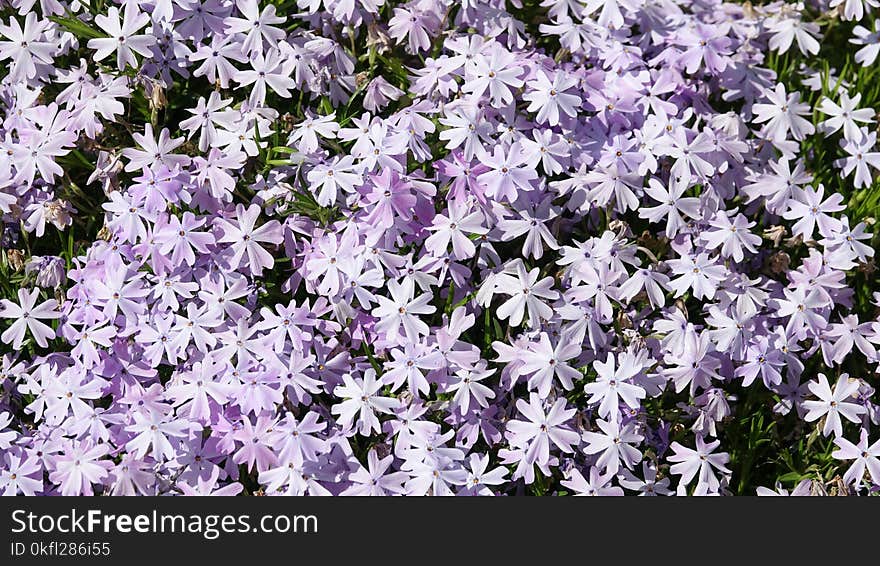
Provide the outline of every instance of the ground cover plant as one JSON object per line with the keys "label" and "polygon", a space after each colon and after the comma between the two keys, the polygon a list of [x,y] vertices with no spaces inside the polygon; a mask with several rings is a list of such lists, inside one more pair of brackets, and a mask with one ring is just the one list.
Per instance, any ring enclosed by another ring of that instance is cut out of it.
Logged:
{"label": "ground cover plant", "polygon": [[877,400],[880,290],[874,260],[880,195],[876,108],[880,108],[880,0],[751,3],[714,0],[204,0],[0,0],[0,490],[6,495],[868,495],[880,488],[880,411]]}

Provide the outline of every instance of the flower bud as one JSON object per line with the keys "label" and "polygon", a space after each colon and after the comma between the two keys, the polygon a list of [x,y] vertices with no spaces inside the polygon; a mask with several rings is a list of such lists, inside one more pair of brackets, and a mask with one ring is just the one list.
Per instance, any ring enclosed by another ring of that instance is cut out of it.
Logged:
{"label": "flower bud", "polygon": [[20,272],[24,264],[24,255],[22,251],[15,249],[7,250],[7,259],[10,265],[15,272]]}
{"label": "flower bud", "polygon": [[60,286],[63,282],[65,277],[65,262],[62,258],[55,256],[32,256],[25,266],[25,273],[30,276],[33,276],[36,285],[43,288],[50,289]]}

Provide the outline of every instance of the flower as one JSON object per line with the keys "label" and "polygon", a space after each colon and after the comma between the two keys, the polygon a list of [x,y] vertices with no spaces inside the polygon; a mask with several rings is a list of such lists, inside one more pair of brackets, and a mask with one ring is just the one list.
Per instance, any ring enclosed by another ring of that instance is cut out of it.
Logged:
{"label": "flower", "polygon": [[681,475],[681,486],[686,487],[696,478],[695,495],[705,495],[717,492],[720,487],[720,483],[715,470],[723,474],[733,473],[725,466],[729,460],[729,455],[723,452],[713,453],[720,444],[719,439],[707,444],[702,436],[696,435],[696,450],[684,446],[677,442],[670,444],[674,454],[667,457],[669,461],[675,463],[669,468],[672,474]]}
{"label": "flower", "polygon": [[496,486],[501,485],[505,482],[508,471],[502,467],[497,467],[491,470],[488,470],[490,459],[488,455],[478,454],[471,454],[469,458],[470,469],[468,473],[468,477],[465,483],[467,493],[478,495],[492,495],[494,494],[490,486]]}
{"label": "flower", "polygon": [[588,404],[599,404],[598,411],[600,416],[613,422],[618,420],[620,400],[633,409],[639,408],[641,399],[646,397],[645,389],[630,382],[634,377],[640,373],[642,369],[636,358],[629,353],[622,354],[619,358],[619,367],[615,368],[616,364],[614,355],[609,353],[604,363],[598,360],[593,362],[593,366],[597,373],[597,380],[584,386],[585,392],[591,395]]}
{"label": "flower", "polygon": [[639,496],[673,495],[672,491],[668,489],[670,482],[670,478],[657,479],[657,470],[655,466],[647,462],[642,462],[642,469],[644,479],[637,478],[633,473],[626,469],[622,470],[619,481],[621,486],[627,489],[640,492]]}
{"label": "flower", "polygon": [[389,455],[381,459],[378,456],[375,449],[368,451],[368,468],[362,467],[350,476],[353,485],[345,490],[341,495],[358,496],[384,496],[404,493],[403,484],[408,476],[403,472],[394,472],[386,473],[395,459],[393,455]]}
{"label": "flower", "polygon": [[860,139],[862,135],[857,122],[868,123],[873,122],[874,111],[870,109],[857,109],[861,99],[861,93],[857,93],[852,99],[846,92],[840,92],[840,106],[827,97],[821,100],[818,109],[825,114],[832,116],[819,124],[819,130],[828,136],[843,128],[845,140],[855,141]]}
{"label": "flower", "polygon": [[430,47],[431,41],[428,30],[431,25],[431,15],[427,13],[421,13],[417,11],[412,11],[405,8],[394,8],[394,14],[389,22],[388,29],[390,36],[399,42],[408,37],[408,49],[410,53],[416,53],[426,50]]}
{"label": "flower", "polygon": [[457,381],[451,384],[447,390],[454,393],[452,404],[458,407],[462,415],[465,415],[469,410],[471,406],[470,401],[472,397],[479,406],[485,408],[489,406],[488,399],[492,399],[496,396],[494,391],[488,387],[478,382],[493,375],[497,370],[474,371],[467,369],[463,369],[456,372]]}
{"label": "flower", "polygon": [[109,7],[106,15],[100,14],[95,17],[95,23],[110,37],[89,39],[87,46],[95,50],[94,61],[101,61],[116,51],[118,69],[122,72],[127,66],[138,67],[134,52],[146,58],[151,55],[150,47],[156,43],[156,38],[151,35],[136,35],[138,31],[150,22],[150,17],[145,13],[140,12],[137,3],[125,2],[123,19],[120,21],[119,9],[114,6]]}
{"label": "flower", "polygon": [[125,430],[137,435],[126,444],[126,449],[131,450],[136,458],[141,458],[149,451],[156,460],[170,460],[175,457],[176,452],[168,437],[175,438],[185,437],[190,427],[188,423],[182,419],[167,421],[164,415],[153,413],[146,415],[135,413],[133,417],[134,423]]}
{"label": "flower", "polygon": [[484,186],[486,196],[512,202],[516,200],[517,191],[531,192],[533,188],[530,182],[538,177],[537,173],[532,169],[527,167],[527,161],[520,144],[514,143],[506,150],[500,145],[496,145],[492,153],[486,153],[480,160],[490,169],[479,175],[477,179],[480,184]]}
{"label": "flower", "polygon": [[46,289],[53,289],[58,287],[65,281],[66,275],[66,265],[63,258],[56,256],[32,256],[25,267],[25,273],[33,276],[37,286]]}
{"label": "flower", "polygon": [[790,132],[795,140],[801,141],[808,135],[815,133],[815,127],[802,116],[808,114],[810,109],[808,104],[800,102],[800,93],[796,92],[787,95],[784,85],[778,84],[774,90],[765,92],[765,96],[770,102],[755,104],[753,108],[756,115],[754,122],[766,124],[762,128],[774,143],[784,141]]}
{"label": "flower", "polygon": [[688,289],[692,289],[695,297],[712,299],[715,295],[719,283],[725,279],[725,267],[718,264],[705,253],[700,253],[696,257],[688,256],[666,262],[673,268],[673,273],[679,277],[670,280],[669,285],[676,293],[676,297],[683,295]]}
{"label": "flower", "polygon": [[855,460],[843,476],[843,481],[848,484],[854,484],[859,487],[867,469],[874,484],[880,484],[880,439],[868,447],[868,430],[861,429],[859,443],[856,445],[841,436],[835,438],[834,443],[840,448],[831,454],[835,459],[846,460]]}
{"label": "flower", "polygon": [[858,21],[862,19],[866,11],[870,11],[871,7],[875,8],[880,7],[880,3],[875,0],[831,0],[829,7],[834,8],[843,5],[842,12],[844,19]]}
{"label": "flower", "polygon": [[523,70],[518,61],[516,56],[502,48],[497,48],[490,55],[477,54],[473,71],[474,76],[464,84],[463,91],[469,93],[474,97],[480,97],[488,90],[492,106],[498,107],[513,101],[513,93],[510,88],[519,89],[524,83],[521,77]]}
{"label": "flower", "polygon": [[331,407],[332,414],[339,415],[340,422],[345,429],[351,429],[356,423],[358,432],[363,435],[368,435],[373,429],[376,433],[380,431],[380,424],[375,412],[389,414],[398,407],[398,400],[377,395],[382,386],[381,382],[376,379],[376,371],[368,368],[364,373],[363,378],[356,378],[348,374],[343,376],[343,385],[338,386],[334,392],[338,397],[345,399],[342,403],[336,404]]}
{"label": "flower", "polygon": [[108,475],[108,471],[112,466],[111,461],[99,459],[109,453],[109,446],[105,444],[94,444],[90,441],[81,442],[67,441],[59,455],[52,458],[54,470],[49,474],[49,479],[60,486],[61,494],[66,496],[93,495],[93,486],[100,483]]}
{"label": "flower", "polygon": [[364,108],[372,112],[375,112],[386,107],[389,102],[398,100],[405,92],[389,83],[383,77],[379,76],[370,81],[366,89],[364,99]]}
{"label": "flower", "polygon": [[42,476],[43,467],[36,457],[28,455],[22,451],[13,449],[4,451],[2,471],[0,469],[0,489],[4,496],[15,496],[21,494],[27,496],[33,496],[43,491],[44,487]]}
{"label": "flower", "polygon": [[799,49],[804,56],[819,53],[820,45],[817,39],[821,39],[820,28],[816,23],[802,21],[799,17],[784,17],[771,24],[768,28],[774,35],[770,38],[769,47],[782,53],[786,53],[795,40]]}
{"label": "flower", "polygon": [[572,469],[570,479],[560,481],[561,485],[574,491],[577,496],[624,496],[624,491],[619,487],[609,485],[614,474],[608,473],[602,476],[597,466],[592,466],[589,471],[589,480],[586,479],[578,469]]}
{"label": "flower", "polygon": [[546,123],[551,126],[559,125],[560,113],[572,118],[577,115],[577,110],[581,103],[581,99],[577,95],[565,92],[577,85],[577,79],[558,72],[550,79],[544,71],[540,70],[536,73],[535,79],[527,83],[528,90],[522,98],[530,103],[526,111],[533,112],[537,111],[537,122]]}
{"label": "flower", "polygon": [[4,331],[0,337],[4,343],[11,344],[15,350],[20,350],[28,330],[38,345],[44,348],[48,346],[48,339],[53,339],[57,333],[50,327],[39,320],[56,319],[61,318],[62,313],[57,310],[58,304],[55,299],[50,299],[37,305],[36,303],[40,293],[37,288],[29,292],[24,289],[18,289],[17,293],[19,301],[18,305],[6,299],[0,300],[0,318],[11,318],[16,319],[8,329]]}
{"label": "flower", "polygon": [[161,130],[158,140],[154,138],[153,126],[148,122],[144,126],[144,134],[133,133],[133,139],[144,149],[125,148],[121,154],[130,161],[125,167],[125,171],[137,171],[156,164],[161,164],[171,170],[176,166],[184,167],[191,161],[189,157],[185,155],[171,154],[173,150],[184,144],[184,138],[171,138],[170,132],[166,127]]}
{"label": "flower", "polygon": [[450,241],[452,242],[453,254],[457,259],[466,259],[472,257],[475,252],[475,246],[466,234],[484,234],[489,231],[483,227],[483,214],[478,210],[471,212],[469,205],[458,200],[450,200],[448,206],[448,216],[441,214],[435,216],[432,225],[427,228],[435,233],[425,240],[425,248],[438,257],[446,253]]}
{"label": "flower", "polygon": [[519,326],[527,310],[530,324],[536,328],[542,319],[548,319],[552,314],[552,309],[540,299],[556,299],[559,295],[558,291],[552,290],[553,282],[552,276],[538,280],[540,269],[534,268],[527,273],[523,262],[516,262],[516,277],[505,273],[498,276],[495,281],[495,291],[512,296],[498,308],[497,314],[502,319],[509,319],[511,326]]}
{"label": "flower", "polygon": [[417,316],[434,313],[436,308],[429,304],[431,296],[426,293],[415,297],[413,280],[407,278],[400,282],[389,280],[387,286],[391,295],[391,300],[382,296],[377,296],[378,306],[372,310],[372,315],[378,319],[376,329],[394,340],[399,334],[402,326],[406,340],[418,341],[420,335],[428,334],[428,325]]}
{"label": "flower", "polygon": [[319,146],[318,135],[324,138],[331,139],[336,139],[336,134],[339,130],[339,126],[335,120],[335,112],[325,116],[309,116],[302,122],[296,126],[289,139],[289,143],[296,143],[299,150],[304,153],[311,153],[317,150]]}
{"label": "flower", "polygon": [[865,407],[852,401],[848,401],[859,388],[859,380],[850,380],[847,373],[841,374],[832,390],[826,377],[823,373],[818,373],[818,381],[810,381],[808,385],[809,391],[819,399],[803,401],[804,408],[808,411],[804,418],[807,422],[813,422],[823,417],[825,418],[822,434],[827,436],[833,431],[836,437],[841,437],[843,433],[841,415],[851,422],[859,423],[859,415],[866,413]]}
{"label": "flower", "polygon": [[565,362],[575,358],[580,354],[580,348],[564,340],[560,340],[554,345],[547,334],[542,332],[540,336],[540,341],[536,344],[531,344],[518,369],[519,375],[530,375],[528,382],[529,389],[535,388],[543,399],[548,397],[554,376],[558,379],[564,389],[569,391],[574,388],[574,380],[579,379],[582,374]]}
{"label": "flower", "polygon": [[272,4],[266,6],[260,12],[258,0],[236,0],[236,5],[244,18],[228,17],[223,20],[225,34],[245,33],[246,36],[240,47],[243,53],[252,56],[263,52],[264,41],[273,44],[284,38],[285,34],[283,30],[272,25],[286,22],[286,17],[276,15],[276,6]]}
{"label": "flower", "polygon": [[718,212],[709,224],[717,230],[702,233],[702,238],[708,249],[714,249],[721,246],[721,255],[725,257],[731,257],[738,262],[744,259],[743,247],[752,254],[757,253],[757,247],[761,242],[761,238],[751,233],[750,229],[757,223],[751,222],[742,214],[737,214],[732,221],[726,212]]}
{"label": "flower", "polygon": [[219,141],[220,137],[216,127],[220,126],[228,131],[234,129],[234,124],[239,118],[239,113],[233,110],[225,110],[231,103],[232,99],[223,100],[218,92],[214,91],[210,95],[206,103],[205,97],[200,97],[195,108],[188,111],[194,116],[181,122],[180,127],[189,131],[190,137],[200,131],[199,144],[199,150],[205,151]]}
{"label": "flower", "polygon": [[880,25],[875,21],[874,27],[876,31],[872,32],[867,28],[857,24],[853,29],[854,37],[849,39],[850,43],[864,46],[856,52],[854,60],[863,66],[872,65],[880,52]]}
{"label": "flower", "polygon": [[598,419],[595,423],[603,433],[587,431],[583,435],[583,439],[588,445],[583,449],[588,455],[600,454],[596,465],[604,469],[607,474],[617,474],[621,461],[629,470],[642,459],[642,454],[631,444],[638,444],[645,438],[636,432],[636,425],[631,422],[622,426],[616,422],[609,422]]}
{"label": "flower", "polygon": [[859,134],[852,138],[841,139],[841,146],[849,156],[841,159],[835,160],[834,165],[842,169],[845,176],[850,175],[855,169],[855,187],[862,187],[870,185],[873,180],[869,167],[880,168],[880,152],[874,151],[876,140],[876,132],[869,132],[864,128],[859,128]]}
{"label": "flower", "polygon": [[262,274],[264,268],[272,268],[274,264],[274,257],[262,247],[259,243],[280,244],[283,239],[279,223],[274,220],[268,222],[255,229],[255,225],[261,210],[260,206],[255,204],[251,205],[247,208],[240,204],[236,206],[234,223],[224,219],[218,219],[217,224],[224,233],[217,243],[230,243],[232,254],[229,260],[230,265],[234,268],[239,266],[246,257],[248,268],[253,274],[258,276]]}
{"label": "flower", "polygon": [[573,451],[573,445],[579,444],[579,435],[564,425],[575,413],[575,409],[565,409],[566,403],[565,399],[558,399],[545,414],[539,394],[532,392],[527,403],[522,399],[517,400],[516,407],[527,420],[512,420],[507,423],[505,435],[513,446],[525,449],[525,454],[516,471],[514,476],[525,476],[527,483],[531,483],[533,463],[545,464],[549,461],[551,441],[560,451],[569,453]]}
{"label": "flower", "polygon": [[671,180],[668,188],[657,179],[652,177],[648,182],[648,187],[644,188],[645,193],[660,204],[654,207],[644,207],[640,209],[639,215],[653,223],[665,221],[666,225],[665,234],[671,238],[686,225],[682,213],[690,218],[697,218],[699,214],[699,199],[694,197],[682,197],[688,187],[688,183],[677,180]]}
{"label": "flower", "polygon": [[53,42],[43,40],[49,26],[46,20],[38,20],[36,12],[31,12],[26,15],[24,27],[15,18],[11,18],[8,26],[0,24],[0,35],[8,39],[8,41],[0,41],[0,60],[12,59],[12,66],[9,73],[10,77],[15,80],[33,79],[37,74],[36,64],[51,65],[58,48]]}

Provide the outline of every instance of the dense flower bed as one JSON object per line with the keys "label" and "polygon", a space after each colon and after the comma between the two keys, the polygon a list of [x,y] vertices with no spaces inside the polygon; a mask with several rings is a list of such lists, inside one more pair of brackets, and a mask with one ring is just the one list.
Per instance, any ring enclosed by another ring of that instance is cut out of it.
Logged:
{"label": "dense flower bed", "polygon": [[132,1],[0,0],[0,203],[3,253],[0,259],[0,488],[6,495],[63,494],[404,494],[413,495],[869,493],[880,486],[880,412],[874,402],[880,331],[872,228],[880,194],[875,185],[880,24],[872,25],[877,0],[752,3],[711,0],[409,0],[172,0]]}

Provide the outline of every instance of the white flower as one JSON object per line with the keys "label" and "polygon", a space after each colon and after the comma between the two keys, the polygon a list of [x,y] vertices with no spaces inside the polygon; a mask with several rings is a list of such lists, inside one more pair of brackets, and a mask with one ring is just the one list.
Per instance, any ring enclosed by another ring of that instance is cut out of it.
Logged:
{"label": "white flower", "polygon": [[808,385],[810,391],[820,399],[804,401],[803,405],[808,411],[804,418],[808,422],[813,422],[824,416],[826,419],[822,432],[826,437],[833,431],[838,438],[842,435],[842,424],[840,414],[852,423],[859,423],[859,415],[866,413],[866,408],[859,404],[848,401],[859,389],[860,384],[859,380],[850,380],[847,374],[841,374],[832,391],[827,378],[823,373],[818,373],[818,381],[811,381]]}
{"label": "white flower", "polygon": [[417,315],[430,314],[436,311],[436,307],[429,305],[432,295],[425,293],[414,299],[414,282],[412,278],[404,278],[400,284],[392,280],[388,282],[388,290],[393,298],[389,299],[381,295],[375,295],[379,305],[372,310],[372,315],[378,319],[375,329],[379,332],[385,334],[387,339],[392,340],[397,338],[402,325],[406,337],[409,341],[417,342],[420,335],[426,335],[429,331],[428,325]]}
{"label": "white flower", "polygon": [[741,213],[737,214],[732,222],[726,211],[719,211],[709,223],[715,230],[702,232],[701,238],[705,243],[707,249],[715,249],[721,246],[721,255],[726,258],[732,257],[736,262],[741,262],[744,258],[743,248],[751,254],[757,254],[757,248],[761,243],[761,237],[751,233],[750,229],[757,223],[751,222]]}
{"label": "white flower", "polygon": [[52,64],[54,55],[59,48],[54,43],[41,40],[49,27],[49,21],[41,18],[38,22],[36,12],[29,12],[26,17],[23,29],[20,24],[15,18],[11,18],[8,26],[0,24],[0,35],[11,41],[0,41],[0,60],[11,59],[13,63],[9,69],[10,79],[15,80],[33,79],[36,75],[36,64]]}
{"label": "white flower", "polygon": [[466,414],[470,407],[470,401],[471,397],[483,408],[489,407],[487,399],[491,399],[495,398],[495,392],[488,387],[478,382],[493,375],[496,371],[495,369],[487,370],[474,370],[464,369],[456,372],[455,376],[458,380],[448,387],[447,392],[454,392],[454,396],[452,400],[452,406],[458,407],[462,415]]}
{"label": "white flower", "polygon": [[363,379],[352,377],[349,373],[343,376],[344,385],[337,386],[333,394],[346,400],[331,407],[331,412],[335,415],[339,415],[339,423],[346,429],[350,429],[357,419],[358,432],[364,436],[369,436],[373,432],[380,433],[381,427],[375,412],[390,414],[399,404],[397,399],[377,395],[383,384],[376,379],[376,372],[372,368],[365,370]]}
{"label": "white flower", "polygon": [[62,313],[56,310],[57,304],[54,298],[35,305],[39,294],[39,289],[33,289],[30,293],[25,289],[18,289],[19,305],[5,299],[0,300],[0,318],[12,318],[16,320],[0,337],[4,343],[11,344],[15,350],[20,350],[27,330],[31,333],[39,346],[45,348],[48,344],[47,339],[55,338],[55,330],[37,319],[56,319],[61,317]]}
{"label": "white flower", "polygon": [[873,64],[880,52],[880,20],[876,20],[874,26],[874,32],[860,25],[855,26],[853,33],[856,37],[849,39],[850,43],[857,45],[865,45],[855,53],[855,61],[863,66],[868,66]]}
{"label": "white flower", "polygon": [[854,484],[858,487],[861,483],[867,469],[874,484],[880,485],[880,439],[868,447],[868,431],[861,428],[859,444],[855,444],[842,437],[835,438],[834,442],[840,449],[832,453],[833,458],[841,460],[855,460],[843,476],[843,480],[848,484]]}
{"label": "white flower", "polygon": [[489,230],[483,226],[484,216],[480,210],[471,211],[471,207],[459,199],[453,199],[448,202],[448,216],[439,213],[435,216],[432,225],[426,228],[434,233],[425,241],[425,248],[433,254],[439,257],[446,253],[451,239],[454,258],[461,260],[472,257],[475,252],[475,246],[466,234],[486,234]]}
{"label": "white flower", "polygon": [[874,110],[869,108],[863,109],[856,109],[863,96],[859,92],[852,98],[845,92],[841,92],[839,105],[826,97],[821,100],[818,110],[832,117],[818,124],[819,130],[827,136],[838,131],[843,127],[845,140],[856,141],[861,140],[862,134],[860,128],[856,122],[869,123],[873,122]]}
{"label": "white flower", "polygon": [[523,99],[531,103],[527,109],[530,113],[537,111],[537,122],[542,123],[548,123],[551,127],[559,124],[560,111],[570,117],[575,117],[582,100],[578,95],[564,92],[578,84],[577,79],[563,72],[556,72],[551,80],[543,70],[539,70],[535,79],[526,84],[530,90],[523,95]]}
{"label": "white flower", "polygon": [[810,105],[800,102],[800,92],[795,92],[787,96],[784,84],[779,83],[774,91],[765,91],[764,95],[771,102],[767,104],[763,103],[754,104],[753,109],[756,115],[754,122],[759,123],[766,123],[763,130],[772,142],[781,142],[787,139],[789,132],[795,140],[802,141],[806,136],[814,133],[815,129],[811,122],[801,116],[810,115]]}
{"label": "white flower", "polygon": [[812,22],[804,22],[798,17],[788,17],[776,21],[768,26],[768,30],[774,33],[768,44],[770,49],[778,50],[780,54],[787,52],[793,41],[796,41],[799,49],[803,55],[817,54],[821,48],[817,38],[821,39],[820,29],[818,25]]}
{"label": "white flower", "polygon": [[88,48],[97,50],[94,56],[94,61],[101,61],[115,51],[117,55],[118,70],[124,70],[129,64],[136,69],[138,65],[134,52],[146,57],[152,56],[150,47],[156,43],[156,38],[151,35],[134,35],[142,28],[150,23],[150,16],[139,11],[137,2],[127,2],[125,5],[124,20],[120,23],[118,7],[112,5],[108,10],[107,15],[100,14],[95,17],[95,23],[111,37],[90,39],[87,44]]}
{"label": "white flower", "polygon": [[335,121],[335,112],[325,116],[311,116],[296,126],[289,138],[289,143],[296,143],[299,150],[303,153],[311,153],[317,151],[319,146],[318,135],[327,139],[335,139],[340,126]]}
{"label": "white flower", "polygon": [[878,0],[832,0],[828,7],[835,8],[844,5],[842,12],[844,20],[853,21],[859,21],[864,17],[865,13],[870,11],[869,8],[875,8],[880,7]]}
{"label": "white flower", "polygon": [[523,86],[524,82],[519,78],[523,73],[523,68],[517,64],[517,56],[501,48],[497,48],[489,57],[481,54],[476,57],[475,77],[468,77],[461,89],[465,92],[469,92],[475,97],[481,97],[488,89],[492,107],[501,107],[514,101],[514,97],[511,88],[517,89]]}
{"label": "white flower", "polygon": [[322,206],[331,206],[336,203],[339,188],[348,193],[355,193],[355,187],[363,184],[363,177],[356,169],[353,156],[336,156],[328,163],[319,164],[309,171],[307,178],[310,184],[310,191],[316,195],[316,201]]}
{"label": "white flower", "polygon": [[603,468],[606,473],[618,473],[621,461],[629,470],[642,459],[642,453],[631,444],[640,444],[644,437],[636,432],[636,423],[630,422],[622,427],[615,421],[608,422],[600,419],[595,422],[602,434],[588,431],[583,433],[583,439],[587,444],[583,451],[588,455],[601,454],[595,464]]}
{"label": "white flower", "polygon": [[592,405],[599,404],[598,414],[604,418],[615,422],[619,415],[619,405],[621,400],[629,407],[633,409],[640,407],[640,400],[646,397],[645,389],[630,382],[633,378],[641,372],[642,367],[637,358],[628,352],[620,355],[620,364],[617,368],[614,353],[608,353],[605,363],[598,360],[593,361],[593,366],[597,373],[596,381],[584,385],[584,391],[591,396],[587,403]]}
{"label": "white flower", "polygon": [[217,91],[212,91],[207,102],[203,96],[199,98],[196,108],[186,110],[194,116],[181,122],[180,127],[188,131],[191,138],[196,132],[201,132],[199,139],[199,149],[204,152],[210,147],[214,147],[218,139],[216,125],[231,131],[234,127],[235,121],[240,117],[240,113],[234,110],[224,110],[231,103],[232,99],[223,100]]}
{"label": "white flower", "polygon": [[706,444],[702,436],[696,435],[696,451],[686,447],[677,442],[672,442],[671,447],[675,453],[667,458],[671,462],[676,463],[670,467],[670,474],[681,475],[680,488],[687,487],[699,473],[695,490],[695,495],[704,495],[717,493],[720,483],[714,472],[713,468],[724,474],[731,474],[730,470],[725,466],[729,460],[729,455],[725,453],[712,453],[720,444],[719,440]]}
{"label": "white flower", "polygon": [[497,314],[500,319],[509,319],[510,326],[519,326],[527,309],[531,327],[537,327],[542,319],[550,319],[553,313],[553,309],[540,299],[554,300],[559,297],[559,293],[552,289],[553,283],[553,278],[548,276],[538,281],[540,269],[536,267],[527,273],[523,263],[517,259],[515,268],[516,272],[516,277],[506,273],[502,273],[495,278],[495,291],[512,296],[498,308]]}

